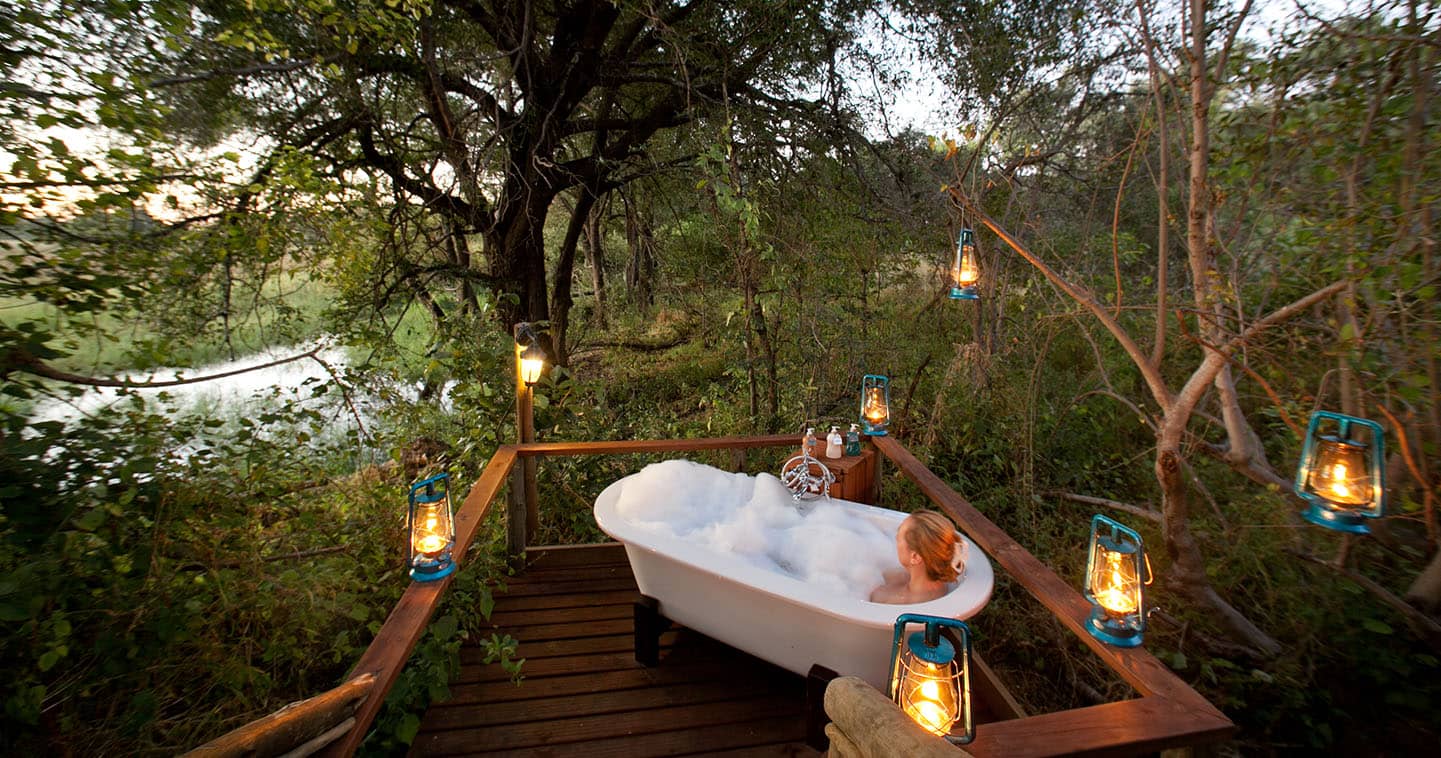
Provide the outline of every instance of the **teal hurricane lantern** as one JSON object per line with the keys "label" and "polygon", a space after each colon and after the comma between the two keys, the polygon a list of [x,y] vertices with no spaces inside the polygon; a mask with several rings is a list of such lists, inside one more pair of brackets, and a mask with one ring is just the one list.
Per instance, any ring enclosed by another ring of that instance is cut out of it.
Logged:
{"label": "teal hurricane lantern", "polygon": [[456,567],[452,554],[455,541],[454,528],[449,491],[449,475],[442,473],[416,483],[410,488],[408,516],[410,577],[417,581],[431,581],[441,579],[453,573]]}
{"label": "teal hurricane lantern", "polygon": [[1099,640],[1118,647],[1134,647],[1142,644],[1147,614],[1144,588],[1151,583],[1152,575],[1140,534],[1101,513],[1092,518],[1089,552],[1084,595],[1093,607],[1087,626],[1088,631]]}
{"label": "teal hurricane lantern", "polygon": [[[915,614],[902,614],[895,622],[888,694],[907,716],[927,730],[955,744],[969,743],[974,738],[970,691],[970,634],[966,624],[955,619]],[[905,635],[908,624],[923,624],[924,630]]]}
{"label": "teal hurricane lantern", "polygon": [[864,375],[862,384],[860,413],[864,434],[872,436],[886,436],[890,418],[889,393],[889,378],[882,375]]}
{"label": "teal hurricane lantern", "polygon": [[1338,413],[1317,411],[1310,420],[1294,484],[1295,493],[1310,504],[1302,516],[1312,523],[1338,531],[1362,534],[1370,533],[1366,521],[1384,514],[1384,431],[1377,422]]}
{"label": "teal hurricane lantern", "polygon": [[955,261],[951,269],[950,276],[952,284],[949,294],[950,299],[965,300],[979,300],[979,295],[976,285],[980,275],[973,229],[964,228],[959,232]]}

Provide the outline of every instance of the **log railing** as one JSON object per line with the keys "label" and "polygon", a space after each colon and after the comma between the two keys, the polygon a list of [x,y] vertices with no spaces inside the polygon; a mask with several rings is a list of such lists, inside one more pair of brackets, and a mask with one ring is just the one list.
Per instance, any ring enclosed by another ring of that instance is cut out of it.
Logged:
{"label": "log railing", "polygon": [[[1084,631],[1091,605],[1074,589],[966,501],[891,437],[872,437],[877,450],[890,461],[994,560],[1142,696],[1130,700],[985,724],[968,750],[977,755],[1033,756],[1098,752],[1137,753],[1204,743],[1226,738],[1235,728],[1231,721],[1143,648],[1122,649],[1105,645]],[[729,450],[742,452],[732,460],[737,465],[746,449],[796,445],[798,435],[666,440],[534,443],[500,446],[470,491],[456,515],[456,556],[463,558],[508,476],[513,480],[507,506],[508,548],[514,556],[524,552],[526,529],[525,486],[519,460],[543,457]],[[453,579],[411,583],[347,679],[373,675],[374,681],[354,714],[354,726],[325,749],[328,756],[350,756],[356,751]]]}

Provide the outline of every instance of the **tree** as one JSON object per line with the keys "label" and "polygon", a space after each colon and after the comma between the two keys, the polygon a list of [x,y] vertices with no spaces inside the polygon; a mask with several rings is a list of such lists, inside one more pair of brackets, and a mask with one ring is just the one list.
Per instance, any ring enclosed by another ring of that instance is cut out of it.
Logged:
{"label": "tree", "polygon": [[[726,95],[735,107],[790,95],[805,86],[836,39],[845,39],[866,3],[800,0],[778,3],[649,2],[487,3],[468,0],[443,0],[434,3],[356,4],[261,2],[248,12],[225,2],[202,5],[205,16],[176,65],[176,74],[162,79],[175,101],[213,102],[218,88],[245,121],[227,127],[259,129],[276,146],[313,154],[347,184],[371,176],[390,197],[390,219],[428,230],[418,250],[402,251],[384,277],[406,283],[386,290],[427,293],[441,283],[459,286],[457,308],[475,310],[483,288],[495,292],[497,319],[506,327],[519,320],[565,322],[571,299],[569,270],[585,219],[601,196],[642,176],[690,161],[686,152],[657,155],[649,148],[656,134],[692,123]],[[545,220],[557,197],[574,191],[570,223],[548,284]]]}

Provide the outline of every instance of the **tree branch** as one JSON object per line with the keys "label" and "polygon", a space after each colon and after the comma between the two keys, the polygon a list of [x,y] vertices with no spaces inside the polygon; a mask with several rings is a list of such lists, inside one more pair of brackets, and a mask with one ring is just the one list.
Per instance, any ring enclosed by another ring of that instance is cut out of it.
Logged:
{"label": "tree branch", "polygon": [[193,384],[230,377],[289,363],[308,358],[317,358],[323,346],[318,346],[303,353],[250,367],[192,378],[145,382],[88,376],[66,372],[48,365],[22,348],[12,348],[0,369],[0,376],[4,376],[14,369],[45,378],[85,386],[136,389],[159,388]]}
{"label": "tree branch", "polygon": [[1143,507],[1098,497],[1083,495],[1061,491],[1048,491],[1041,494],[1075,502],[1114,509],[1142,518],[1158,524],[1162,523],[1162,514],[1147,507]]}

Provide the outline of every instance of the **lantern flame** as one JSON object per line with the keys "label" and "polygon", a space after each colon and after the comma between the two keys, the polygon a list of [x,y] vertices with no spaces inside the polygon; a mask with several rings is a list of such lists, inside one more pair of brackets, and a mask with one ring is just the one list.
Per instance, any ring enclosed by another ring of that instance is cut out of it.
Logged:
{"label": "lantern flame", "polygon": [[418,518],[412,536],[412,544],[415,552],[429,557],[433,557],[444,551],[449,544],[450,539],[447,528],[443,524],[438,512],[440,508],[435,505],[422,506],[425,513],[423,520]]}
{"label": "lantern flame", "polygon": [[925,672],[914,672],[910,679],[915,685],[911,692],[906,712],[915,722],[932,733],[944,737],[958,718],[952,707],[948,707],[948,701],[953,701],[955,697],[948,697],[949,685],[943,693],[940,670],[934,663],[926,662]]}
{"label": "lantern flame", "polygon": [[975,284],[979,278],[979,269],[976,263],[974,248],[968,245],[963,247],[956,263],[951,270],[952,279],[958,286],[965,287]]}
{"label": "lantern flame", "polygon": [[874,425],[886,424],[889,415],[882,389],[878,387],[873,387],[868,390],[864,415],[867,421]]}
{"label": "lantern flame", "polygon": [[1308,483],[1312,492],[1337,506],[1356,507],[1367,505],[1372,499],[1371,474],[1366,463],[1363,446],[1349,442],[1326,439],[1320,443]]}
{"label": "lantern flame", "polygon": [[1101,586],[1094,588],[1093,593],[1098,603],[1109,612],[1116,615],[1130,615],[1138,609],[1135,578],[1126,576],[1131,573],[1121,564],[1121,554],[1108,550],[1104,552],[1107,567],[1100,572]]}

